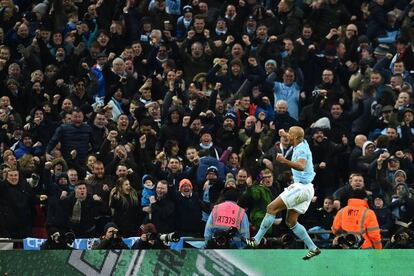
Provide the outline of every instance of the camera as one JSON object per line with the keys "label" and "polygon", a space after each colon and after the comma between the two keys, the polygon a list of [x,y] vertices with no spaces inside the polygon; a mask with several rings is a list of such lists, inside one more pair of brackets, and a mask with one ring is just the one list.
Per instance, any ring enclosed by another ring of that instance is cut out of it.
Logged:
{"label": "camera", "polygon": [[60,231],[56,231],[41,245],[41,249],[43,250],[54,249],[73,249],[69,246],[75,241],[75,235],[74,233],[69,231],[62,235]]}
{"label": "camera", "polygon": [[165,243],[174,242],[178,242],[180,240],[180,236],[175,232],[170,232],[172,233],[163,234],[159,234],[159,239]]}
{"label": "camera", "polygon": [[32,173],[31,177],[26,179],[29,185],[33,188],[37,187],[39,183],[40,177],[38,174]]}
{"label": "camera", "polygon": [[320,93],[320,89],[316,89],[312,91],[312,96],[314,97],[319,95]]}
{"label": "camera", "polygon": [[338,240],[338,245],[343,248],[356,249],[358,249],[363,241],[361,237],[356,235],[350,234],[344,234],[346,235],[339,236],[337,242]]}
{"label": "camera", "polygon": [[394,234],[394,237],[395,243],[401,244],[405,244],[413,241],[413,239],[409,232],[404,231],[402,232],[401,232]]}
{"label": "camera", "polygon": [[121,84],[125,85],[126,83],[127,85],[127,78],[124,76],[123,75],[120,79]]}
{"label": "camera", "polygon": [[113,233],[112,237],[113,239],[117,239],[118,237],[118,231],[119,230],[115,229],[111,232]]}
{"label": "camera", "polygon": [[148,240],[151,241],[159,239],[161,241],[165,243],[174,242],[178,242],[180,239],[180,235],[177,234],[179,233],[173,232],[169,233],[163,234],[150,233],[147,233],[146,235]]}
{"label": "camera", "polygon": [[212,243],[208,247],[219,249],[223,249],[230,248],[230,243],[235,235],[238,231],[238,229],[234,227],[230,227],[229,229],[221,231],[215,232],[212,239]]}
{"label": "camera", "polygon": [[151,241],[149,240],[153,240],[152,241],[157,239],[158,235],[155,233],[148,233],[146,234],[147,240]]}
{"label": "camera", "polygon": [[[312,96],[315,97],[319,96],[321,93],[323,89],[316,89],[312,91]],[[327,97],[326,95],[325,95],[323,97],[326,101]]]}
{"label": "camera", "polygon": [[67,232],[63,235],[62,236],[59,232],[52,234],[52,239],[57,243],[68,245],[72,244],[75,240],[75,234],[72,232]]}

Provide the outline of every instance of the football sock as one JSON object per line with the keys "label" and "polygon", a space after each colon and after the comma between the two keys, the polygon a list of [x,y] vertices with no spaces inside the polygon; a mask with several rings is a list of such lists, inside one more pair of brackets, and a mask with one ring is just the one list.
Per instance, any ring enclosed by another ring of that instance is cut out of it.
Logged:
{"label": "football sock", "polygon": [[295,223],[297,224],[291,228],[290,228],[297,237],[303,241],[310,250],[315,250],[317,247],[313,242],[306,230],[304,226],[299,223]]}
{"label": "football sock", "polygon": [[257,245],[259,245],[261,240],[266,233],[272,225],[275,220],[275,215],[274,215],[267,213],[266,214],[261,223],[259,231],[257,233],[254,238]]}

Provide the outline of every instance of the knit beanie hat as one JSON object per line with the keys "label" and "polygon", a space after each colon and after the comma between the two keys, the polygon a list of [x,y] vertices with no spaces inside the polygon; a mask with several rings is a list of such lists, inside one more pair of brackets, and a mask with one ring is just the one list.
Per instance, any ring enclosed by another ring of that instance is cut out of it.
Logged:
{"label": "knit beanie hat", "polygon": [[405,180],[406,178],[407,180],[407,176],[405,171],[400,169],[399,169],[395,172],[394,177],[394,179],[397,175],[398,174],[402,174]]}
{"label": "knit beanie hat", "polygon": [[236,181],[233,175],[234,174],[228,173],[227,172],[225,184],[224,186],[227,187],[228,184],[232,182],[235,184],[236,184]]}
{"label": "knit beanie hat", "polygon": [[189,185],[192,190],[193,188],[191,181],[188,179],[182,179],[179,183],[179,190],[181,190],[182,186],[187,185]]}
{"label": "knit beanie hat", "polygon": [[277,63],[276,60],[270,59],[265,62],[265,67],[267,64],[271,64],[275,67],[277,67]]}

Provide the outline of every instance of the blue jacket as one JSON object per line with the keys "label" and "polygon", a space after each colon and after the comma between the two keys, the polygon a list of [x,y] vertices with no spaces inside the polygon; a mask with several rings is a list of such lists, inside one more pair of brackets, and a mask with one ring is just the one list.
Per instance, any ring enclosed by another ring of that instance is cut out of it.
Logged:
{"label": "blue jacket", "polygon": [[[141,182],[143,190],[142,189],[141,206],[144,207],[149,206],[150,204],[149,198],[156,195],[155,186],[155,185],[154,181],[150,175],[146,174],[142,177],[142,182]],[[146,188],[144,184],[146,180],[150,180],[154,183],[153,188]]]}
{"label": "blue jacket", "polygon": [[155,196],[155,185],[154,188],[151,189],[144,187],[142,192],[141,205],[143,207],[151,205],[149,200],[150,196]]}
{"label": "blue jacket", "polygon": [[17,159],[21,158],[24,154],[31,154],[37,156],[38,156],[42,155],[43,151],[42,147],[28,148],[20,141],[14,151],[16,158]]}

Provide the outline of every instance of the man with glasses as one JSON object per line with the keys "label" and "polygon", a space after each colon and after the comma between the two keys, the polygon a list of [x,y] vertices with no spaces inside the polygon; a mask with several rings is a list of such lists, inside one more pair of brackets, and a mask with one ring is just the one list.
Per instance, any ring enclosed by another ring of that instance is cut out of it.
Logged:
{"label": "man with glasses", "polygon": [[[248,187],[245,193],[241,197],[239,201],[240,206],[249,210],[249,219],[253,225],[252,229],[256,231],[260,228],[261,221],[262,221],[266,214],[266,206],[271,203],[274,198],[276,198],[278,191],[273,184],[274,184],[273,175],[272,171],[268,169],[263,169],[260,174],[260,180],[258,183],[254,183],[248,182]],[[270,228],[267,233],[271,232]]]}

